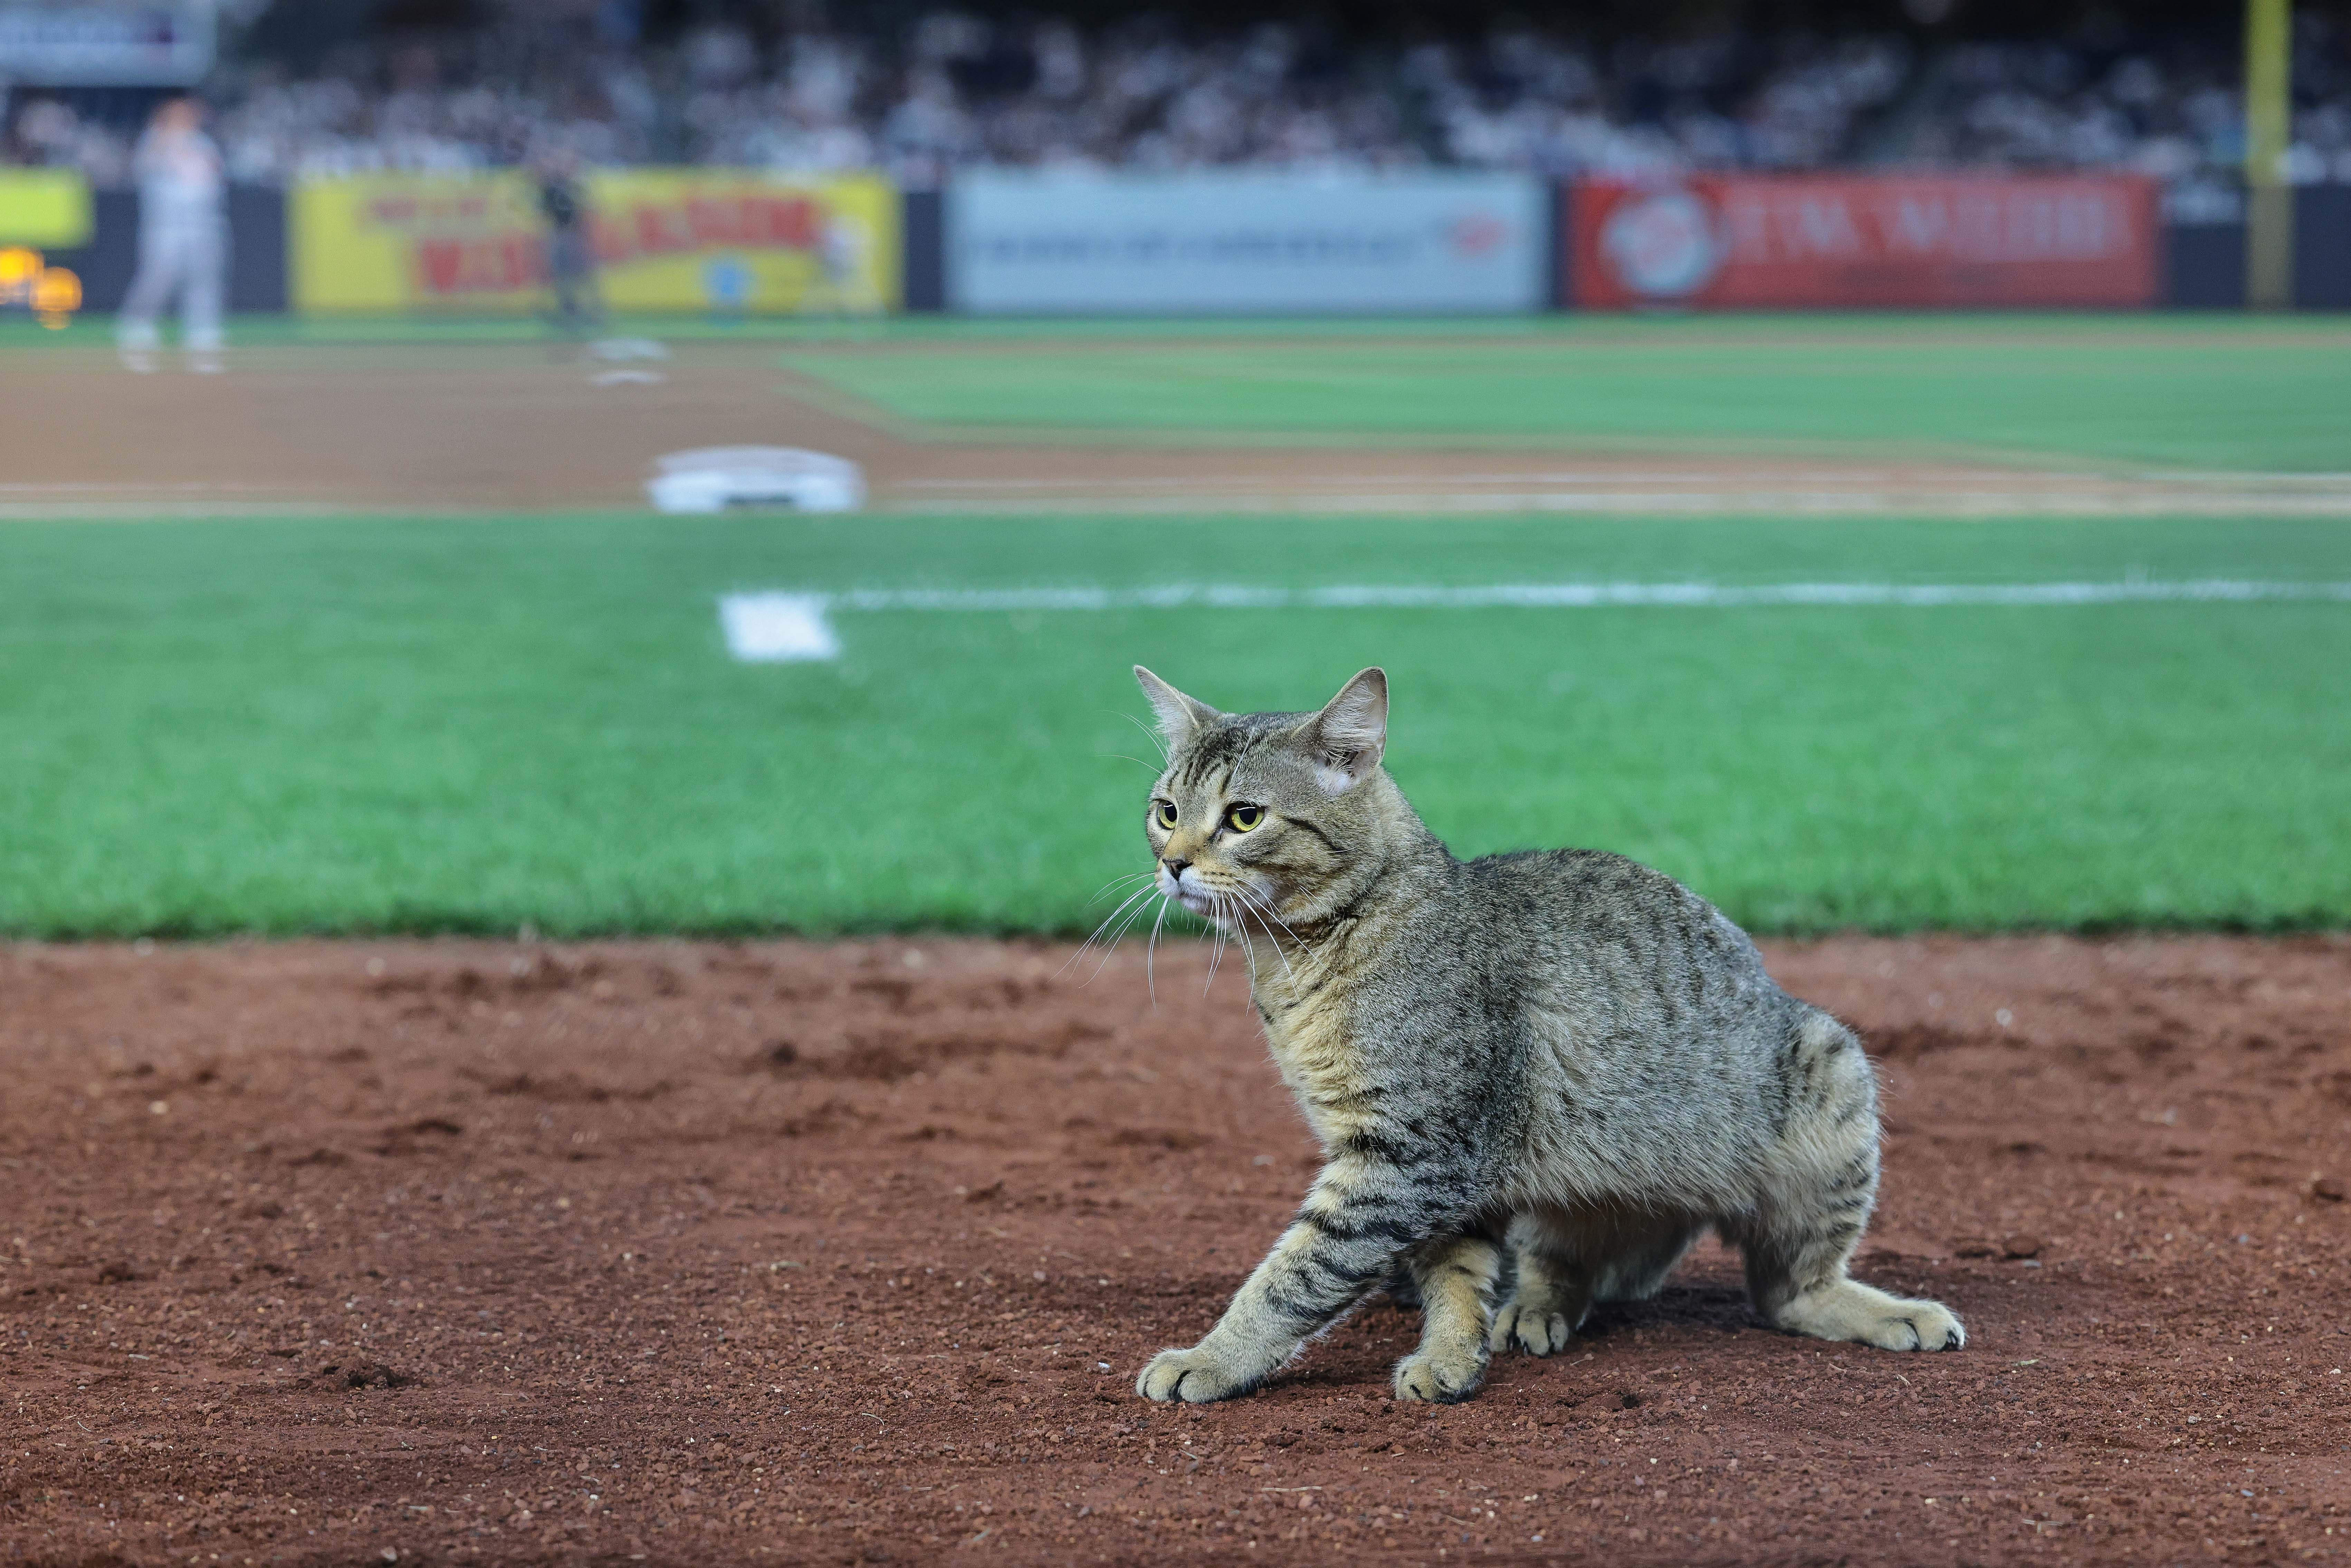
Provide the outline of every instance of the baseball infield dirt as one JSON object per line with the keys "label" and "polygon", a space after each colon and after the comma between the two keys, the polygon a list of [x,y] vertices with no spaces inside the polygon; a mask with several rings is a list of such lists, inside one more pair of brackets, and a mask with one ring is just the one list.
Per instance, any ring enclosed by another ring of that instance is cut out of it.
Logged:
{"label": "baseball infield dirt", "polygon": [[1171,1411],[1131,1393],[1148,1353],[1197,1337],[1283,1221],[1314,1164],[1228,967],[1209,985],[1197,946],[1162,949],[1152,990],[1132,947],[1094,976],[1062,946],[938,940],[825,946],[392,944],[0,948],[0,1561],[42,1563],[992,1562],[2243,1563],[2351,1560],[2351,939],[1837,940],[1769,948],[1778,976],[1867,1032],[1888,1086],[1887,1183],[1860,1273],[1950,1302],[1970,1324],[1965,1351],[1907,1356],[1785,1337],[1751,1320],[1729,1256],[1702,1252],[1654,1303],[1605,1310],[1564,1355],[1501,1358],[1475,1402],[1440,1409],[1392,1404],[1385,1369],[1413,1341],[1413,1315],[1370,1304],[1257,1396]]}
{"label": "baseball infield dirt", "polygon": [[1216,511],[1818,515],[2351,515],[2351,484],[2341,475],[2129,475],[1881,451],[1616,451],[1524,440],[1465,448],[1457,438],[1340,440],[1101,431],[917,428],[782,367],[776,342],[679,342],[669,361],[620,366],[519,344],[327,344],[235,350],[226,376],[130,375],[103,350],[20,351],[10,359],[0,516],[245,514],[270,511],[640,507],[654,459],[679,449],[746,444],[813,447],[860,462],[880,509],[974,513]]}

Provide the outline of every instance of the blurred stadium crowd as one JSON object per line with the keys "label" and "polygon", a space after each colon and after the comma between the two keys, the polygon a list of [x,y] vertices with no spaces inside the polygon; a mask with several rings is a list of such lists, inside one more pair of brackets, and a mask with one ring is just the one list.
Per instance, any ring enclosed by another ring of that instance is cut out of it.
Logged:
{"label": "blurred stadium crowd", "polygon": [[[1519,23],[1466,40],[1338,41],[1312,27],[1270,23],[1220,31],[1144,17],[1086,29],[1060,20],[993,21],[942,9],[909,26],[862,31],[842,19],[762,36],[721,21],[653,45],[638,37],[630,6],[605,5],[558,17],[517,8],[471,30],[340,43],[305,69],[232,49],[209,89],[231,177],[252,182],[366,170],[452,171],[516,163],[559,146],[592,163],[707,162],[803,169],[880,167],[919,187],[974,163],[1175,170],[1208,166],[1528,169],[1554,174],[1869,165],[2137,169],[2186,192],[2232,179],[2244,148],[2235,51],[2207,36],[2110,28],[2064,42],[1919,44],[1914,35],[1723,34],[1693,41],[1591,43]],[[2351,182],[2351,32],[2306,16],[2297,35],[2293,179]],[[11,105],[0,161],[80,165],[101,185],[125,178],[131,130],[53,98]]]}

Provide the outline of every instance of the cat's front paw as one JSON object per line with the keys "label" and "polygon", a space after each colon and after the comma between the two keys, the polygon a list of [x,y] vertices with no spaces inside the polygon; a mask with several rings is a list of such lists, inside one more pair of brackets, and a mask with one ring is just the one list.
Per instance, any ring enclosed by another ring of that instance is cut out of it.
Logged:
{"label": "cat's front paw", "polygon": [[1470,1349],[1449,1354],[1424,1351],[1406,1356],[1395,1366],[1393,1384],[1395,1398],[1406,1402],[1456,1403],[1472,1396],[1481,1383],[1487,1365],[1486,1359]]}
{"label": "cat's front paw", "polygon": [[1252,1391],[1260,1378],[1231,1366],[1204,1343],[1188,1349],[1172,1349],[1161,1352],[1147,1364],[1137,1379],[1136,1389],[1143,1397],[1158,1402],[1206,1403],[1237,1396]]}

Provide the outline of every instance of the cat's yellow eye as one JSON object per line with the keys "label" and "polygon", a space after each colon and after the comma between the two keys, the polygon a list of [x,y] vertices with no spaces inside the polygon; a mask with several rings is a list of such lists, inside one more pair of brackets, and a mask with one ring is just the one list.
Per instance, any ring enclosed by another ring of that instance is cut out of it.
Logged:
{"label": "cat's yellow eye", "polygon": [[1177,825],[1178,810],[1173,802],[1163,800],[1156,803],[1155,810],[1155,819],[1161,826],[1171,830]]}
{"label": "cat's yellow eye", "polygon": [[1228,808],[1226,817],[1227,825],[1236,832],[1246,833],[1259,826],[1264,820],[1264,812],[1261,807],[1251,804],[1236,804]]}

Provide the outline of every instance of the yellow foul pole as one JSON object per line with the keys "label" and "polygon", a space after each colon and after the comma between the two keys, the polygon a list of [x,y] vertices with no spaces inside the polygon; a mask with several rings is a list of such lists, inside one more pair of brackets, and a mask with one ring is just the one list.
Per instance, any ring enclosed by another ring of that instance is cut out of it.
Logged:
{"label": "yellow foul pole", "polygon": [[2255,309],[2290,309],[2294,294],[2294,189],[2285,177],[2285,156],[2291,135],[2291,0],[2247,0],[2245,37],[2246,176],[2248,190],[2247,262],[2247,305]]}

